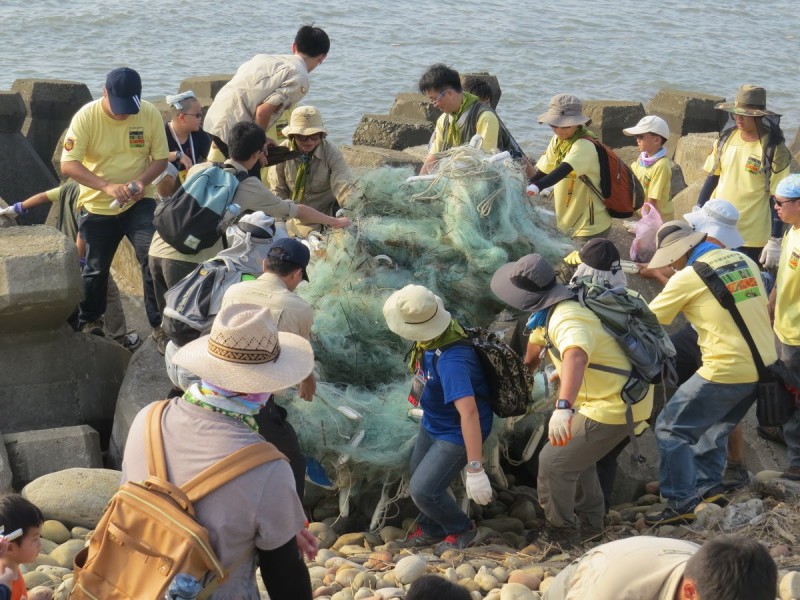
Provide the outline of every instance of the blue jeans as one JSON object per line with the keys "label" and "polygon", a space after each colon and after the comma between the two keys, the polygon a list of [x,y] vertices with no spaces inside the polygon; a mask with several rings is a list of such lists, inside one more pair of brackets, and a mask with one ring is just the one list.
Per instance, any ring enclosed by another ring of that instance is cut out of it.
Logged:
{"label": "blue jeans", "polygon": [[738,384],[727,384],[713,383],[696,374],[680,386],[658,417],[655,430],[660,459],[660,483],[661,493],[673,507],[682,507],[698,498],[698,490],[706,490],[721,482],[726,459],[727,438],[729,433],[743,418],[755,400],[756,383]]}
{"label": "blue jeans", "polygon": [[123,237],[127,237],[133,246],[138,261],[141,267],[145,308],[150,326],[155,327],[160,325],[161,319],[156,300],[154,287],[148,264],[148,251],[155,231],[153,221],[155,199],[145,198],[134,203],[133,207],[118,215],[100,215],[87,213],[80,220],[79,233],[86,243],[86,264],[82,272],[84,291],[84,297],[79,306],[79,324],[98,320],[105,314],[108,279],[112,260]]}
{"label": "blue jeans", "polygon": [[[789,462],[789,466],[794,467],[800,467],[800,410],[797,410],[793,415],[783,426],[784,437],[787,445]],[[789,372],[794,376],[794,380],[786,383],[796,387],[800,386],[800,351],[800,346],[790,346],[779,341],[779,357],[786,365]]]}
{"label": "blue jeans", "polygon": [[410,492],[412,499],[421,512],[419,524],[425,534],[430,536],[443,537],[450,534],[463,532],[471,527],[471,521],[446,490],[467,464],[466,448],[462,445],[435,439],[421,426],[410,461]]}

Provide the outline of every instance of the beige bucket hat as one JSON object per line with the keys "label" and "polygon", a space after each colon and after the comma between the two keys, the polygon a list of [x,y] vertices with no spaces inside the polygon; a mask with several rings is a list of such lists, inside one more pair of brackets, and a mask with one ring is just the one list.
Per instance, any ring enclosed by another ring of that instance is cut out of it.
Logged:
{"label": "beige bucket hat", "polygon": [[588,123],[591,119],[587,116],[582,114],[582,101],[575,96],[567,94],[560,94],[552,97],[547,111],[538,117],[538,123],[559,127],[577,126]]}
{"label": "beige bucket hat", "polygon": [[674,220],[663,224],[658,230],[656,235],[657,249],[647,268],[661,268],[671,264],[686,254],[693,248],[706,239],[707,233],[694,231],[691,225],[684,221]]}
{"label": "beige bucket hat", "polygon": [[725,102],[715,105],[715,109],[724,110],[731,113],[747,116],[757,117],[772,116],[781,116],[766,109],[766,90],[762,87],[749,84],[744,84],[738,89],[733,103]]}
{"label": "beige bucket hat", "polygon": [[278,391],[299,383],[311,373],[314,365],[313,351],[308,341],[297,335],[278,331],[269,309],[252,304],[243,303],[224,307],[216,317],[210,333],[183,346],[173,357],[173,364],[180,366],[206,381],[223,389],[243,393],[261,393]]}
{"label": "beige bucket hat", "polygon": [[451,314],[445,309],[441,298],[423,286],[411,284],[393,293],[386,301],[383,308],[383,313],[389,329],[401,337],[410,340],[422,342],[436,338],[446,330],[451,321]]}
{"label": "beige bucket hat", "polygon": [[289,125],[283,129],[283,135],[287,137],[291,135],[312,135],[317,133],[321,133],[327,136],[327,131],[324,126],[321,114],[319,110],[312,106],[302,106],[293,110],[290,117]]}

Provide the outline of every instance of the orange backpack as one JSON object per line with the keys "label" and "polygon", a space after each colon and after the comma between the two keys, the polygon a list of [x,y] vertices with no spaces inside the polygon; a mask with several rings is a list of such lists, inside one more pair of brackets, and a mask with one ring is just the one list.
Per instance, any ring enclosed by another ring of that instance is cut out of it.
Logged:
{"label": "orange backpack", "polygon": [[630,217],[643,206],[645,198],[643,187],[629,166],[609,147],[593,137],[588,136],[583,138],[593,143],[597,152],[600,168],[600,190],[596,187],[586,175],[582,175],[578,178],[590,188],[595,195],[602,200],[611,217],[620,218]]}
{"label": "orange backpack", "polygon": [[206,585],[198,598],[208,598],[221,583],[249,557],[249,552],[228,569],[221,564],[210,543],[207,529],[196,520],[193,504],[211,492],[248,471],[265,463],[286,457],[268,442],[259,442],[241,449],[212,465],[181,486],[168,482],[161,425],[162,415],[169,400],[154,405],[149,413],[145,436],[149,476],[145,481],[124,483],[111,499],[86,548],[75,557],[75,583],[69,598],[75,600],[162,600],[174,576],[188,572]]}

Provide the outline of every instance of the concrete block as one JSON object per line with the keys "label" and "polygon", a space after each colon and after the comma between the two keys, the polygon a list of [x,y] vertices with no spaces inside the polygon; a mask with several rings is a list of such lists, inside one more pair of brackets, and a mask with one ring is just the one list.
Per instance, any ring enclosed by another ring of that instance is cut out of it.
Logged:
{"label": "concrete block", "polygon": [[652,114],[660,116],[668,123],[672,135],[669,142],[677,142],[672,137],[686,135],[690,133],[717,132],[721,130],[728,118],[728,114],[714,108],[715,104],[725,101],[723,97],[696,92],[665,88],[658,91],[647,106],[647,114]]}
{"label": "concrete block", "polygon": [[121,242],[118,248],[112,263],[112,267],[115,279],[121,289],[128,290],[133,294],[141,296],[143,288],[140,265],[137,259],[132,245],[128,239],[124,238]]}
{"label": "concrete block", "polygon": [[50,162],[58,180],[64,179],[60,167],[62,152],[68,128],[64,128],[61,133],[54,147]]}
{"label": "concrete block", "polygon": [[[0,91],[0,163],[6,176],[0,178],[0,196],[9,204],[23,200],[38,193],[57,186],[58,182],[53,173],[52,168],[43,161],[29,142],[19,131],[12,133],[3,131],[5,125],[9,124],[2,113],[3,93]],[[45,222],[51,206],[47,203],[33,209],[16,220],[19,225],[41,224]],[[17,93],[17,97],[21,103],[21,99]]]}
{"label": "concrete block", "polygon": [[502,93],[497,77],[487,72],[476,72],[474,73],[465,73],[461,74],[461,79],[462,87],[467,87],[467,84],[471,78],[482,80],[488,83],[492,91],[492,97],[490,101],[492,108],[496,109],[501,97]]}
{"label": "concrete block", "polygon": [[341,145],[340,149],[349,167],[354,170],[364,170],[373,169],[385,166],[394,167],[400,167],[411,166],[418,170],[425,159],[410,153],[371,146],[355,145]]}
{"label": "concrete block", "polygon": [[142,408],[155,401],[163,400],[172,386],[165,369],[164,357],[158,352],[152,337],[148,337],[133,356],[130,362],[117,398],[109,449],[109,458],[113,466],[120,467],[129,430],[134,418]]}
{"label": "concrete block", "polygon": [[696,133],[683,136],[678,140],[674,158],[674,162],[679,165],[683,173],[683,176],[687,184],[705,180],[708,174],[702,169],[706,159],[712,150],[714,142],[720,136],[715,132],[707,133]]}
{"label": "concrete block", "polygon": [[791,153],[796,161],[800,161],[800,129],[799,127],[788,147]]}
{"label": "concrete block", "polygon": [[2,391],[3,427],[4,434],[30,430],[88,424],[101,433],[106,441],[110,433],[116,399],[131,353],[109,339],[74,332],[69,325],[64,324],[61,328],[54,330],[27,331],[19,333],[3,333],[0,337],[0,355],[3,367],[0,371],[0,387]]}
{"label": "concrete block", "polygon": [[59,80],[31,79],[17,79],[12,86],[12,90],[20,93],[27,110],[27,116],[22,126],[21,132],[32,145],[44,163],[49,164],[51,153],[61,131],[67,127],[75,113],[85,104],[93,99],[87,86],[83,83]]}
{"label": "concrete block", "polygon": [[178,92],[182,92],[192,90],[196,95],[200,99],[204,98],[213,99],[219,91],[234,76],[231,74],[213,74],[205,76],[192,76],[181,81]]}
{"label": "concrete block", "polygon": [[427,121],[420,121],[388,115],[379,115],[365,114],[354,132],[352,140],[354,145],[361,145],[372,146],[396,150],[401,150],[408,147],[421,145],[429,142],[434,130],[434,124]]}
{"label": "concrete block", "polygon": [[673,198],[673,207],[676,218],[680,218],[684,214],[691,212],[692,208],[697,204],[698,197],[704,181],[695,181],[690,184]]}
{"label": "concrete block", "polygon": [[0,134],[12,134],[19,133],[27,115],[27,110],[21,95],[17,92],[11,91],[0,91]]}
{"label": "concrete block", "polygon": [[43,475],[72,467],[95,468],[102,467],[102,460],[99,435],[97,431],[86,425],[29,431],[4,435],[4,441],[11,464],[15,487],[19,489],[25,484]]}
{"label": "concrete block", "polygon": [[[615,153],[623,160],[626,165],[630,166],[634,161],[638,160],[640,152],[637,146],[633,145],[626,145],[628,146],[616,147],[614,149]],[[629,142],[633,138],[627,138]]]}
{"label": "concrete block", "polygon": [[394,102],[390,110],[390,115],[420,121],[428,121],[434,124],[438,118],[443,113],[431,103],[427,96],[421,93],[411,92],[403,92],[396,95]]}
{"label": "concrete block", "polygon": [[422,162],[427,158],[429,151],[429,147],[428,144],[406,148],[401,152],[407,153]]}
{"label": "concrete block", "polygon": [[82,287],[80,277],[77,252],[74,242],[55,229],[44,226],[0,228],[0,331],[9,332],[56,329],[60,327],[74,310],[80,300]]}
{"label": "concrete block", "polygon": [[5,447],[5,440],[1,432],[0,435],[0,494],[4,494],[13,491],[12,483],[13,477],[11,466],[6,448]]}
{"label": "concrete block", "polygon": [[588,127],[597,135],[602,142],[614,148],[631,145],[632,138],[624,135],[622,129],[636,124],[645,114],[642,103],[610,100],[585,100],[583,104],[583,113],[593,119]]}
{"label": "concrete block", "polygon": [[681,167],[673,162],[672,167],[671,185],[670,189],[672,198],[687,188],[687,183],[685,180]]}

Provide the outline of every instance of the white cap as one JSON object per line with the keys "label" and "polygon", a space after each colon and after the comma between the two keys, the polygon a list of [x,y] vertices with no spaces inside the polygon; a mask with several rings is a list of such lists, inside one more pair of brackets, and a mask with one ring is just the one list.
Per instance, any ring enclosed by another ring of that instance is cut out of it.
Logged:
{"label": "white cap", "polygon": [[739,217],[739,211],[728,201],[720,199],[713,199],[706,202],[703,207],[695,206],[692,212],[683,215],[684,219],[692,226],[695,231],[702,232],[718,240],[727,248],[734,249],[743,246],[744,241],[737,229],[737,225]]}
{"label": "white cap", "polygon": [[669,127],[665,120],[657,116],[652,115],[643,117],[634,127],[622,129],[624,134],[630,136],[640,135],[646,133],[652,133],[668,139],[670,135]]}

